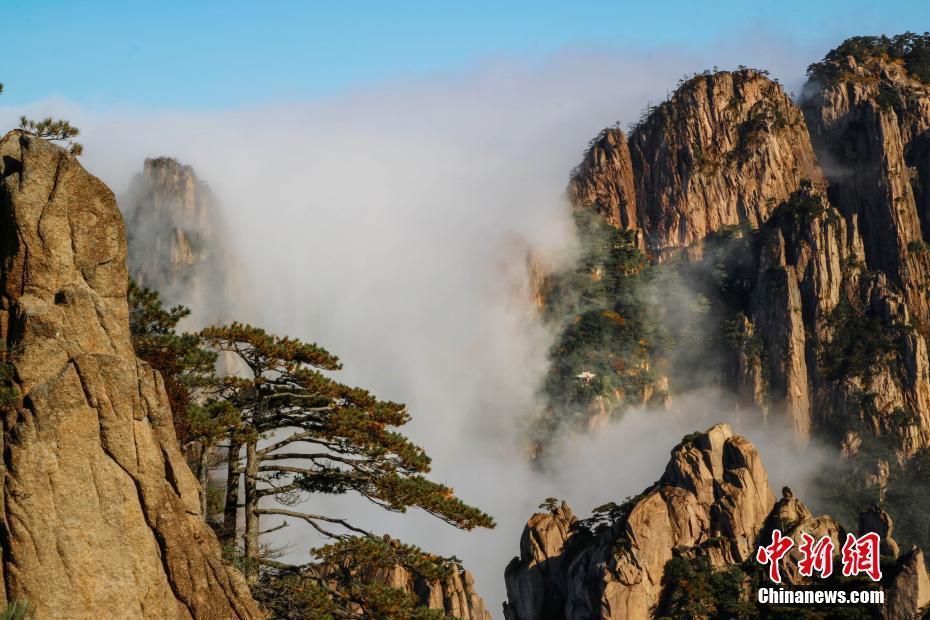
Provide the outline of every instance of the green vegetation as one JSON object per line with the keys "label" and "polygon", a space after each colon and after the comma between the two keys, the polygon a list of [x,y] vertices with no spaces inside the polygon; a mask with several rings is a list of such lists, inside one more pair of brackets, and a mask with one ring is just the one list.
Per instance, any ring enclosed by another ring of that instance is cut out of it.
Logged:
{"label": "green vegetation", "polygon": [[[228,559],[244,571],[258,599],[277,617],[430,617],[412,597],[379,582],[373,569],[401,566],[415,578],[438,579],[458,567],[456,558],[442,558],[369,532],[338,516],[307,512],[305,500],[314,494],[354,494],[391,512],[403,512],[414,506],[458,528],[493,527],[492,517],[458,499],[451,488],[426,479],[431,462],[424,450],[396,431],[411,419],[402,404],[378,400],[365,390],[340,384],[325,374],[342,368],[337,358],[321,347],[238,323],[206,329],[197,334],[178,334],[177,325],[189,312],[180,306],[164,310],[156,293],[132,284],[129,291],[131,331],[137,354],[162,373],[174,412],[179,440],[198,445],[201,481],[208,484],[209,456],[224,442],[227,478],[222,522],[216,526]],[[261,534],[287,526],[287,521],[263,531],[261,522],[270,517],[304,521],[329,543],[313,550],[315,562],[294,567],[274,560],[275,553],[261,542]],[[231,374],[214,373],[215,362],[221,354]],[[244,508],[244,532],[237,527],[240,508]]]}
{"label": "green vegetation", "polygon": [[726,155],[729,161],[742,161],[750,151],[758,146],[771,136],[773,131],[780,131],[792,125],[785,111],[780,108],[776,99],[764,98],[756,102],[748,114],[747,118],[737,127],[738,139],[737,145]]}
{"label": "green vegetation", "polygon": [[[627,133],[631,136],[638,131],[648,123],[660,123],[664,126],[668,125],[674,110],[686,99],[702,88],[706,88],[710,83],[711,79],[721,73],[716,66],[711,69],[684,75],[678,80],[674,93],[666,100],[657,104],[648,103],[636,121],[629,123],[627,127]],[[769,77],[769,72],[764,69],[757,69],[745,66],[740,64],[735,72],[731,73],[744,77],[757,76]]]}
{"label": "green vegetation", "polygon": [[[72,125],[68,121],[51,117],[47,117],[38,121],[30,119],[21,115],[19,128],[38,137],[52,141],[60,141],[66,144],[70,153],[75,156],[83,154],[83,145],[72,140],[80,134],[80,130]],[[3,84],[0,82],[0,94],[3,94]]]}
{"label": "green vegetation", "polygon": [[253,594],[279,618],[407,618],[419,620],[436,620],[447,617],[444,611],[426,609],[424,601],[416,595],[386,585],[377,579],[377,575],[401,565],[411,571],[415,584],[444,579],[461,568],[456,559],[449,559],[427,554],[415,547],[401,544],[388,538],[373,539],[357,537],[318,550],[325,562],[306,567],[290,567],[278,564],[266,567],[252,587]]}
{"label": "green vegetation", "polygon": [[646,494],[626,497],[619,505],[614,502],[609,502],[597,507],[592,510],[592,516],[578,522],[577,527],[592,534],[599,534],[610,528],[614,525],[624,520],[639,501],[645,498]]}
{"label": "green vegetation", "polygon": [[895,520],[895,537],[902,545],[902,549],[907,549],[911,545],[916,544],[924,549],[930,548],[930,513],[925,509],[930,503],[930,449],[924,448],[902,465],[891,464],[895,471],[886,491],[882,504]]}
{"label": "green vegetation", "polygon": [[925,242],[921,240],[914,240],[908,243],[907,248],[910,253],[917,254],[927,254],[930,250],[930,246]]}
{"label": "green vegetation", "polygon": [[675,373],[672,366],[687,357],[700,355],[704,348],[702,323],[708,311],[707,298],[693,294],[687,285],[683,263],[653,265],[638,247],[634,232],[612,228],[589,209],[575,212],[576,228],[583,254],[571,269],[548,276],[542,287],[546,319],[562,326],[561,334],[550,352],[551,365],[542,390],[550,407],[547,423],[535,427],[541,434],[537,438],[542,444],[565,421],[583,421],[590,406],[598,399],[605,399],[611,408],[622,409],[660,396],[665,388],[656,381],[664,372],[688,380],[693,373]]}
{"label": "green vegetation", "polygon": [[792,193],[789,198],[777,206],[772,212],[766,225],[770,228],[777,227],[787,231],[800,225],[806,226],[813,220],[823,215],[832,220],[837,220],[841,217],[837,211],[830,206],[823,196],[815,191],[813,183],[808,179],[803,179],[798,190]]}
{"label": "green vegetation", "polygon": [[80,134],[80,130],[65,120],[49,117],[36,121],[21,115],[20,120],[20,128],[38,137],[52,141],[60,141],[65,143],[71,155],[80,156],[83,152],[83,145],[72,140]]}
{"label": "green vegetation", "polygon": [[683,436],[680,445],[685,445],[693,443],[697,438],[704,434],[699,431],[695,431]]}
{"label": "green vegetation", "polygon": [[[860,415],[843,418],[841,426],[828,425],[826,430],[835,429],[833,440],[839,443],[847,431],[854,433],[859,440],[854,458],[834,461],[821,470],[813,482],[818,490],[818,510],[828,513],[841,522],[855,524],[863,507],[877,505],[887,511],[894,521],[894,537],[903,551],[914,545],[930,549],[930,513],[925,509],[930,501],[930,449],[922,449],[908,459],[902,459],[897,447],[901,437],[908,433],[908,426],[914,422],[912,411],[896,411],[883,423],[892,426],[879,436],[875,435],[872,421],[882,419],[875,405],[876,394],[858,393],[858,402],[853,398],[851,409]],[[873,477],[881,467],[887,475],[887,483],[881,487]]]}
{"label": "green vegetation", "polygon": [[890,37],[886,36],[860,36],[849,38],[826,55],[823,61],[810,65],[808,69],[808,77],[829,82],[848,77],[848,72],[845,62],[846,56],[852,56],[859,64],[865,64],[873,60],[900,61],[911,76],[930,85],[930,33],[926,32],[921,35],[909,32]]}
{"label": "green vegetation", "polygon": [[653,377],[648,368],[648,355],[658,334],[654,315],[642,301],[648,273],[646,258],[636,247],[633,233],[612,228],[596,216],[580,212],[574,217],[584,253],[574,270],[548,277],[544,284],[546,317],[553,321],[568,319],[561,336],[551,351],[552,365],[543,390],[554,407],[566,411],[585,407],[597,396],[613,394],[617,400],[633,402]]}
{"label": "green vegetation", "polygon": [[[821,373],[827,378],[833,380],[864,376],[895,355],[901,328],[887,325],[878,317],[866,314],[854,308],[844,296],[828,319],[828,326],[833,332],[833,338],[820,346],[819,362]],[[892,368],[897,366],[891,363]]]}
{"label": "green vegetation", "polygon": [[656,613],[656,618],[697,619],[711,618],[744,619],[756,617],[755,605],[750,601],[746,587],[749,577],[737,566],[725,571],[714,571],[705,557],[691,560],[680,557],[674,557],[666,563],[662,581],[663,591]]}
{"label": "green vegetation", "polygon": [[[28,603],[20,601],[12,601],[0,612],[0,620],[25,620],[33,617],[33,613],[28,604]],[[0,91],[2,91],[2,85],[0,85]]]}
{"label": "green vegetation", "polygon": [[15,368],[10,360],[12,354],[8,352],[0,362],[0,411],[15,411],[21,404],[22,399],[20,390],[15,380]]}
{"label": "green vegetation", "polygon": [[218,354],[205,348],[197,334],[178,333],[176,329],[180,321],[189,315],[190,311],[181,305],[165,310],[156,291],[138,286],[132,279],[129,284],[128,297],[130,312],[130,329],[133,345],[137,355],[161,373],[173,414],[176,434],[180,443],[184,445],[204,439],[205,435],[215,435],[215,430],[202,428],[205,403],[214,402],[209,400],[210,393],[215,391],[217,379],[214,371]]}

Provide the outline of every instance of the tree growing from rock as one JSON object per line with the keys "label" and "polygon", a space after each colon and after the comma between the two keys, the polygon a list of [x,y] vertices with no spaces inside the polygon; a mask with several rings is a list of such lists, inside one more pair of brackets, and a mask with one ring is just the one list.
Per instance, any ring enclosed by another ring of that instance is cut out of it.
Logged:
{"label": "tree growing from rock", "polygon": [[[200,333],[205,344],[214,351],[232,353],[246,370],[223,377],[221,395],[238,411],[240,422],[230,435],[227,493],[235,498],[242,478],[245,525],[242,550],[249,561],[260,561],[260,522],[263,517],[276,516],[302,520],[335,543],[326,552],[340,554],[355,536],[371,542],[379,538],[345,520],[298,509],[301,500],[314,493],[340,494],[352,492],[387,510],[404,513],[408,507],[418,507],[458,528],[493,527],[492,518],[457,498],[452,489],[422,476],[430,470],[430,460],[425,451],[395,430],[410,420],[405,405],[379,400],[364,389],[346,386],[326,376],[323,372],[341,369],[340,360],[320,346],[291,338],[275,336],[253,326],[234,323],[228,326],[207,328]],[[225,520],[227,533],[235,527],[235,505],[228,499]],[[274,498],[286,508],[263,504],[261,500]]]}
{"label": "tree growing from rock", "polygon": [[21,115],[20,120],[20,128],[38,137],[52,141],[59,141],[65,143],[70,153],[75,156],[83,154],[83,145],[73,140],[81,133],[79,129],[66,120],[47,117],[37,121]]}
{"label": "tree growing from rock", "polygon": [[[80,156],[83,152],[83,145],[73,140],[80,134],[80,130],[68,121],[51,117],[47,117],[37,121],[20,115],[20,124],[19,128],[36,136],[47,140],[64,142],[67,146],[70,153],[75,156]],[[3,84],[0,82],[0,94],[3,94]]]}
{"label": "tree growing from rock", "polygon": [[[323,374],[341,369],[338,358],[319,346],[238,323],[205,329],[198,334],[179,334],[175,329],[188,312],[182,305],[165,310],[156,292],[131,284],[129,293],[131,330],[137,354],[161,372],[174,413],[177,433],[182,444],[198,443],[200,458],[221,443],[227,448],[224,516],[218,532],[232,559],[248,576],[255,595],[282,617],[443,617],[420,606],[416,597],[390,585],[378,576],[398,567],[429,581],[442,579],[458,568],[457,559],[440,557],[366,530],[346,518],[304,510],[302,501],[314,494],[356,494],[391,512],[404,512],[411,507],[418,507],[456,527],[467,530],[495,525],[491,517],[457,498],[451,488],[427,479],[431,461],[426,452],[396,430],[411,419],[404,404],[379,400],[364,389],[344,385]],[[286,527],[288,519],[302,521],[331,542],[313,551],[315,561],[296,567],[269,558],[261,539],[264,533]],[[208,487],[209,463],[201,459],[197,467],[202,485]],[[233,370],[221,376],[214,371],[220,353]],[[266,531],[261,528],[268,517],[284,518],[284,522]],[[244,515],[244,529],[240,532],[236,521]]]}
{"label": "tree growing from rock", "polygon": [[136,354],[161,373],[172,412],[176,435],[183,450],[191,461],[202,488],[201,508],[204,515],[208,515],[207,498],[209,487],[209,457],[213,448],[238,424],[238,414],[230,403],[218,397],[220,382],[215,371],[218,354],[202,346],[201,338],[195,334],[177,332],[178,323],[191,313],[188,309],[179,305],[165,310],[156,291],[139,286],[131,279],[128,294],[131,337]]}

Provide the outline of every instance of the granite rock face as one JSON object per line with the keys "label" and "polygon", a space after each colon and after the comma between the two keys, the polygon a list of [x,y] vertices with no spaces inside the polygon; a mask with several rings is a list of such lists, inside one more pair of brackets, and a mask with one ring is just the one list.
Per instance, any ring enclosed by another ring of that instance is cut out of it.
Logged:
{"label": "granite rock face", "polygon": [[819,64],[805,88],[802,105],[816,151],[830,182],[830,199],[863,238],[866,260],[870,268],[883,272],[901,290],[916,321],[925,325],[928,319],[927,277],[930,272],[930,254],[924,250],[924,238],[930,231],[928,216],[930,209],[930,150],[930,87],[911,77],[899,63],[876,58],[858,62],[851,56],[841,60],[828,60]]}
{"label": "granite rock face", "polygon": [[[799,573],[801,533],[810,534],[816,541],[825,536],[833,542],[834,568],[841,565],[840,554],[848,531],[830,515],[815,515],[785,486],[777,503],[769,486],[767,473],[753,444],[719,424],[705,432],[688,435],[673,451],[663,476],[642,494],[591,519],[579,520],[565,503],[549,502],[549,512],[532,515],[520,540],[520,555],[512,560],[505,572],[508,599],[504,607],[506,620],[620,619],[641,620],[663,615],[662,603],[670,583],[663,580],[670,559],[703,560],[712,571],[724,571],[740,565],[746,567],[760,545],[769,544],[774,528],[797,543],[781,563],[781,575],[786,585],[805,588],[820,577],[805,577]],[[886,605],[870,609],[879,617],[891,620],[919,617],[918,611],[930,602],[930,583],[922,552],[916,547],[899,558],[892,519],[882,508],[874,507],[860,513],[858,535],[873,531],[881,535]],[[743,596],[750,599],[755,586],[744,572]]]}
{"label": "granite rock face", "polygon": [[[802,442],[814,436],[844,437],[843,452],[857,462],[862,442],[869,434],[891,444],[895,459],[905,461],[930,445],[930,370],[926,353],[930,314],[930,214],[930,86],[911,75],[901,63],[882,57],[858,60],[831,56],[813,67],[798,106],[762,72],[749,69],[701,74],[685,81],[667,101],[653,108],[627,138],[617,129],[606,129],[595,139],[569,182],[568,194],[577,209],[591,209],[616,228],[636,230],[653,262],[663,262],[673,253],[708,271],[716,270],[719,253],[707,261],[706,252],[737,236],[749,239],[730,253],[746,272],[726,284],[741,297],[715,300],[738,343],[714,354],[725,360],[715,384],[734,394],[741,406],[757,409],[762,417],[792,429]],[[881,488],[887,483],[888,457],[861,465],[866,478]],[[857,329],[872,337],[864,354],[851,342]],[[646,361],[662,366],[662,357]]]}
{"label": "granite rock face", "polygon": [[508,619],[535,618],[546,620],[561,618],[564,611],[566,597],[564,579],[566,569],[565,560],[565,546],[574,533],[578,520],[564,501],[547,512],[534,514],[527,523],[520,540],[520,555],[507,568],[505,577],[509,602],[505,606],[505,614]]}
{"label": "granite rock face", "polygon": [[758,71],[747,69],[696,76],[681,85],[669,100],[659,105],[631,134],[626,144],[620,130],[605,130],[593,143],[570,183],[569,193],[575,204],[591,204],[617,227],[643,229],[648,247],[658,255],[680,248],[699,249],[700,243],[710,233],[745,222],[756,225],[765,221],[773,208],[799,188],[802,179],[817,179],[821,176],[800,111],[779,85]]}
{"label": "granite rock face", "polygon": [[[784,487],[782,497],[775,505],[766,519],[759,538],[760,541],[770,541],[772,530],[777,529],[797,543],[801,540],[801,534],[806,533],[818,540],[825,536],[829,537],[833,544],[834,556],[838,556],[846,537],[846,530],[834,519],[828,515],[814,516],[803,502],[794,496],[788,487]],[[787,556],[787,561],[781,562],[781,574],[786,583],[794,585],[810,585],[815,579],[802,576],[798,569],[798,563],[803,557],[796,543]],[[835,557],[835,564],[839,565],[839,559]]]}
{"label": "granite rock face", "polygon": [[920,617],[930,603],[930,578],[927,573],[926,562],[923,552],[915,547],[899,561],[899,570],[887,592],[885,604],[883,610],[883,618],[887,620],[909,620]]}
{"label": "granite rock face", "polygon": [[582,162],[573,174],[568,190],[573,203],[581,205],[591,205],[612,225],[618,228],[633,229],[640,227],[636,196],[636,180],[634,176],[632,160],[627,138],[620,129],[611,128],[605,130],[592,142]]}
{"label": "granite rock face", "polygon": [[18,395],[4,407],[4,474],[2,500],[3,591],[5,600],[29,600],[41,618],[262,618],[240,574],[222,563],[219,543],[199,512],[199,488],[176,443],[171,415],[160,376],[135,356],[130,342],[127,300],[126,235],[113,193],[63,149],[16,130],[0,140],[0,211],[3,223],[0,322],[12,377],[5,389]]}

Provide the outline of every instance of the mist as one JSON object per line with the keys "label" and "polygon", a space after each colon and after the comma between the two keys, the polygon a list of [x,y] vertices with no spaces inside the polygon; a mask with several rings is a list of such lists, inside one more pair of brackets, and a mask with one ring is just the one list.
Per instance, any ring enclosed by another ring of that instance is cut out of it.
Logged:
{"label": "mist", "polygon": [[[192,166],[218,197],[245,292],[225,314],[279,333],[317,342],[340,356],[346,369],[337,375],[342,382],[364,386],[383,398],[407,403],[413,420],[404,430],[434,458],[433,478],[452,485],[460,497],[494,515],[496,530],[463,533],[423,514],[392,515],[351,498],[311,498],[365,526],[443,554],[455,554],[476,576],[478,590],[494,611],[504,599],[503,567],[517,553],[522,525],[546,496],[565,498],[582,515],[598,504],[636,494],[660,476],[673,446],[687,433],[729,420],[758,444],[775,487],[816,466],[816,459],[791,457],[791,441],[734,413],[717,393],[701,392],[677,398],[671,412],[633,411],[595,437],[566,439],[545,475],[530,467],[524,449],[524,424],[534,409],[553,334],[539,320],[529,298],[525,258],[528,250],[557,267],[572,258],[573,231],[563,190],[588,141],[606,126],[634,122],[648,103],[662,101],[682,75],[714,66],[725,69],[743,64],[767,68],[790,90],[800,91],[804,68],[833,44],[811,46],[754,33],[708,50],[569,50],[540,62],[493,58],[458,74],[397,79],[322,100],[207,111],[148,109],[89,110],[65,100],[39,102],[25,109],[0,107],[0,121],[11,128],[19,114],[64,116],[83,129],[84,165],[121,194],[146,157],[168,155]],[[307,550],[324,542],[307,528],[294,523],[275,539],[293,561],[307,561]]]}

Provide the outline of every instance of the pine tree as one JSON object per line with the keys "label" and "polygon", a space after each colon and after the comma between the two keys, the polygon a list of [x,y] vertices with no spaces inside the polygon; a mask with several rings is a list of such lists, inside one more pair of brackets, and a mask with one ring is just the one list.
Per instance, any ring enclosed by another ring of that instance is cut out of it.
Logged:
{"label": "pine tree", "polygon": [[[51,117],[47,117],[38,121],[30,119],[25,116],[20,116],[20,128],[38,137],[52,141],[62,141],[67,145],[70,153],[75,156],[80,156],[83,152],[83,145],[73,140],[80,134],[80,130],[68,121]],[[0,82],[0,94],[3,94],[3,84]]]}
{"label": "pine tree", "polygon": [[49,117],[36,121],[21,115],[20,120],[20,128],[38,137],[52,141],[60,141],[65,143],[68,147],[69,152],[77,157],[83,153],[83,145],[72,140],[80,134],[80,130],[72,125],[66,120]]}
{"label": "pine tree", "polygon": [[[458,528],[493,527],[492,517],[458,499],[451,488],[426,479],[431,460],[424,451],[396,430],[410,420],[405,405],[379,400],[364,389],[346,386],[324,374],[341,369],[339,359],[321,347],[238,323],[205,329],[197,334],[177,333],[178,323],[190,313],[180,305],[165,310],[156,292],[129,283],[130,328],[136,353],[162,374],[182,445],[198,444],[201,456],[225,440],[227,477],[224,517],[218,532],[228,557],[246,573],[256,596],[279,617],[359,618],[364,617],[434,618],[443,614],[422,608],[416,596],[388,586],[379,578],[388,570],[401,566],[414,578],[440,580],[460,568],[457,558],[443,558],[366,530],[344,518],[302,510],[302,501],[314,493],[354,493],[391,512],[402,512],[416,506]],[[300,519],[331,542],[313,551],[314,561],[294,567],[265,556],[261,546],[262,519],[270,516]],[[230,367],[230,373],[219,377],[215,370],[220,353]],[[209,468],[203,459],[197,469],[203,488],[207,487]],[[240,508],[244,509],[245,530],[240,539],[236,526]]]}
{"label": "pine tree", "polygon": [[[301,508],[302,500],[315,493],[339,494],[354,493],[387,510],[400,513],[413,506],[464,530],[495,525],[491,517],[457,498],[451,488],[425,478],[431,462],[425,451],[395,430],[410,421],[405,405],[379,400],[364,389],[346,386],[323,374],[342,368],[338,358],[319,346],[291,338],[275,336],[253,326],[236,323],[227,326],[206,328],[200,335],[212,351],[233,353],[244,372],[222,377],[222,397],[238,411],[239,423],[230,433],[225,533],[235,532],[241,477],[245,527],[243,538],[244,565],[253,585],[260,581],[260,566],[287,573],[295,570],[262,557],[260,546],[261,518],[275,516],[302,520],[333,543],[314,551],[321,562],[296,570],[302,578],[329,592],[330,602],[351,601],[353,606],[374,607],[397,593],[386,593],[374,583],[359,590],[366,569],[376,565],[401,566],[420,576],[427,570],[442,573],[456,564],[454,559],[439,558],[377,536],[340,517],[309,512]],[[273,498],[278,505],[267,504]]]}

